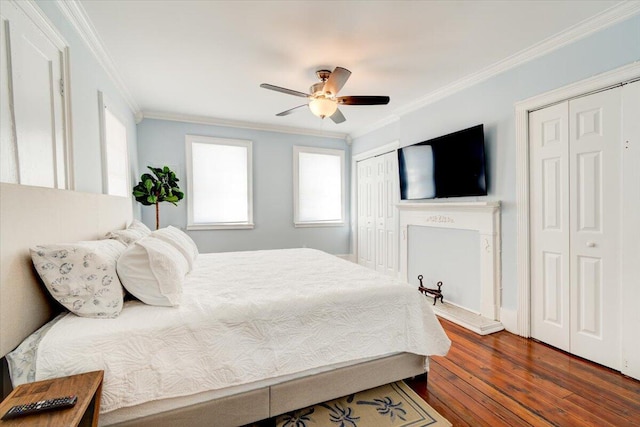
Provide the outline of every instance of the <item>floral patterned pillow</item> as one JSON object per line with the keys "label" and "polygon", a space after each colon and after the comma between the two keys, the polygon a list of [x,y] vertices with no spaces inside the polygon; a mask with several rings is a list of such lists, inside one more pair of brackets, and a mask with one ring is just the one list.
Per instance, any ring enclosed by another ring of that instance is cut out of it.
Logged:
{"label": "floral patterned pillow", "polygon": [[34,247],[30,249],[33,263],[38,273],[52,297],[70,311],[79,316],[98,318],[110,318],[118,316],[122,309],[124,290],[116,272],[116,261],[126,248],[124,244],[115,240],[82,241],[71,244],[58,244]]}
{"label": "floral patterned pillow", "polygon": [[123,243],[126,245],[130,245],[138,240],[151,234],[151,230],[143,223],[139,221],[134,219],[131,225],[130,225],[124,230],[115,230],[107,233],[105,237],[109,239],[114,239]]}

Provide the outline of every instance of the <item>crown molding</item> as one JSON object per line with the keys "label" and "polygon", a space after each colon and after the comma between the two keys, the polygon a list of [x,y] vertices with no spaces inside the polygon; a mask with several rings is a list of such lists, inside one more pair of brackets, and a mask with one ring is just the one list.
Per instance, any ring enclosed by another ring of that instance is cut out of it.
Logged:
{"label": "crown molding", "polygon": [[55,0],[56,5],[70,24],[74,27],[76,31],[105,71],[114,84],[135,116],[139,113],[140,109],[134,98],[126,86],[115,65],[111,57],[108,53],[94,26],[80,2],[76,0]]}
{"label": "crown molding", "polygon": [[153,119],[174,121],[198,124],[239,128],[263,131],[312,136],[338,139],[348,141],[348,135],[344,133],[330,132],[316,130],[282,126],[225,119],[203,116],[165,112],[143,111],[142,114],[143,119]]}
{"label": "crown molding", "polygon": [[452,83],[435,90],[416,100],[394,110],[393,115],[356,131],[350,134],[354,139],[378,129],[394,121],[399,117],[429,105],[504,72],[586,37],[605,28],[632,17],[640,12],[640,1],[633,0],[620,3],[553,36],[487,67],[480,71],[469,75]]}
{"label": "crown molding", "polygon": [[389,115],[385,118],[375,122],[362,128],[358,129],[350,134],[351,139],[355,139],[381,128],[393,123],[399,122],[400,116],[396,114]]}

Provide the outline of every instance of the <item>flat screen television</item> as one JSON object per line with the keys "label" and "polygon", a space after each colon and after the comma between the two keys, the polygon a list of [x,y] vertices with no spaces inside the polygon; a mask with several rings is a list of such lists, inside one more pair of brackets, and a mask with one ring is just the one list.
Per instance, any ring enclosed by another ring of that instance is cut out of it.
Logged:
{"label": "flat screen television", "polygon": [[401,200],[413,200],[454,197],[487,195],[487,188],[486,181],[483,124],[470,128],[398,149],[400,192]]}

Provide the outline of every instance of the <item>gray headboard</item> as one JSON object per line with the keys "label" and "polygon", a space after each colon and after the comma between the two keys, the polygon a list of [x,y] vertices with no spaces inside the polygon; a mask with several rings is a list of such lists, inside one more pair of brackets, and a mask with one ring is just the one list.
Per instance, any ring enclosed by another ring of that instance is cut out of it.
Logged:
{"label": "gray headboard", "polygon": [[132,202],[130,198],[0,183],[0,357],[15,348],[21,341],[51,318],[54,308],[47,297],[46,292],[33,268],[28,248],[39,244],[66,243],[100,238],[109,231],[123,228],[132,221]]}

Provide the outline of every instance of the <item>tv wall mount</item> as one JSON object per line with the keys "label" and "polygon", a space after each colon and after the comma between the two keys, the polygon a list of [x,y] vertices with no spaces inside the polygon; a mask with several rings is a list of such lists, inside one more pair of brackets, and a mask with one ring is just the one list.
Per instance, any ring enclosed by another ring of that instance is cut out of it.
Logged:
{"label": "tv wall mount", "polygon": [[426,296],[433,297],[433,305],[436,305],[438,298],[443,305],[443,294],[441,290],[443,284],[441,280],[436,283],[437,289],[433,288],[428,288],[423,286],[423,275],[418,275],[418,279],[420,283],[418,289],[422,293]]}

